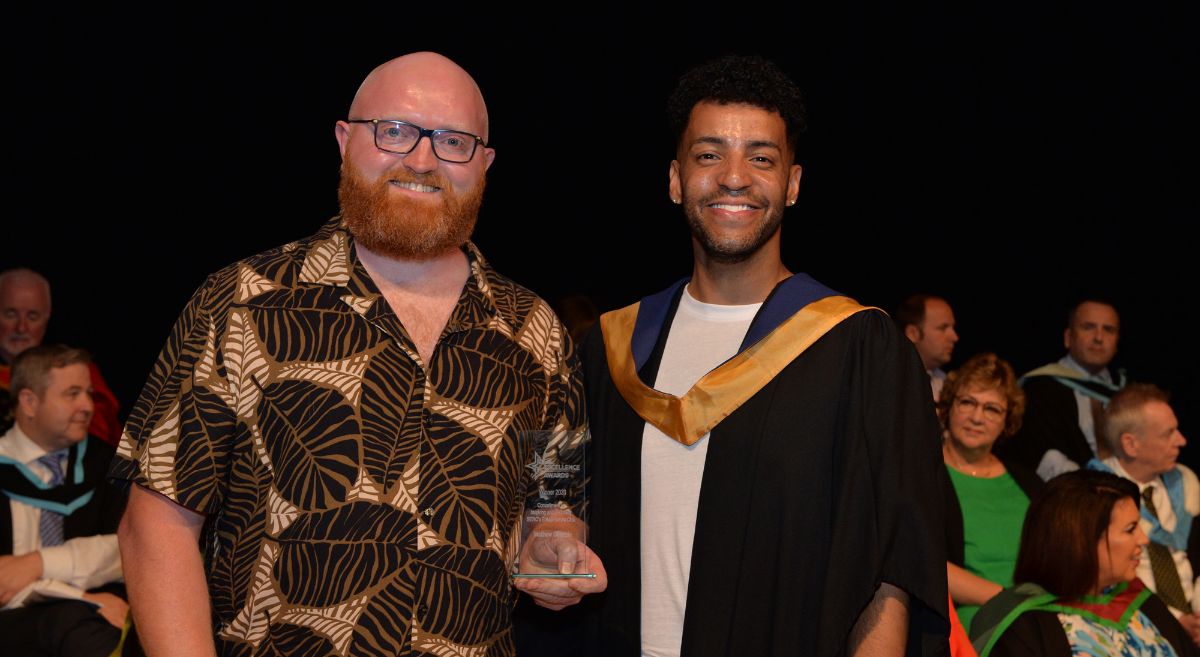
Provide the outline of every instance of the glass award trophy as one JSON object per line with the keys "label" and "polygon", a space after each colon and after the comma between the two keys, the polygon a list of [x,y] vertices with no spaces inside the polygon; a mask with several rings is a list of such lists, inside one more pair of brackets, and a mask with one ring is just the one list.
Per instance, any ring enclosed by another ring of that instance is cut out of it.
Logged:
{"label": "glass award trophy", "polygon": [[519,526],[520,544],[513,574],[517,578],[593,578],[585,547],[587,538],[585,487],[587,482],[584,455],[588,443],[587,429],[523,431],[519,435],[519,449],[530,484]]}

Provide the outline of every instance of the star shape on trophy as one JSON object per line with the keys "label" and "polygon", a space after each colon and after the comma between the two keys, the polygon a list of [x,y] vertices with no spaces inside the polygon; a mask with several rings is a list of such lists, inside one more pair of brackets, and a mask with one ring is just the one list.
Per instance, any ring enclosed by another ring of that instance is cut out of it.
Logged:
{"label": "star shape on trophy", "polygon": [[547,473],[553,472],[556,468],[557,464],[553,457],[549,458],[544,458],[543,453],[538,453],[534,452],[533,461],[525,466],[531,470],[533,479],[543,479]]}

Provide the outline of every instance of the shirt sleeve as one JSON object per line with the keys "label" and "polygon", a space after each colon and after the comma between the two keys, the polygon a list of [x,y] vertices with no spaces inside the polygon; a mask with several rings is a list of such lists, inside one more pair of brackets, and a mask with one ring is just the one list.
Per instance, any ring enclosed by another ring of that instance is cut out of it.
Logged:
{"label": "shirt sleeve", "polygon": [[240,386],[238,363],[227,363],[224,354],[230,341],[239,340],[236,331],[225,331],[236,282],[235,270],[226,270],[210,277],[192,297],[175,324],[128,419],[109,476],[115,481],[136,483],[161,494],[180,505],[205,515],[219,509],[222,499],[218,482],[222,481],[237,424],[236,411]]}
{"label": "shirt sleeve", "polygon": [[[566,499],[559,499],[579,517],[587,519],[586,491],[588,471],[585,458],[588,453],[590,437],[588,431],[581,365],[572,340],[563,327],[558,325],[562,340],[559,373],[552,380],[550,388],[550,401],[547,419],[548,428],[567,430],[561,434],[567,438],[561,445],[558,459],[561,464],[579,467],[580,476],[570,478],[571,485],[564,490]],[[554,488],[551,482],[543,482],[543,488]]]}
{"label": "shirt sleeve", "polygon": [[561,348],[558,355],[558,371],[551,379],[545,429],[552,429],[561,427],[571,429],[587,429],[587,421],[581,364],[573,342],[564,327],[555,319],[555,326],[561,337]]}
{"label": "shirt sleeve", "polygon": [[109,583],[122,580],[123,575],[116,534],[106,534],[71,539],[58,546],[42,548],[40,551],[43,563],[43,578],[59,581],[86,591]]}

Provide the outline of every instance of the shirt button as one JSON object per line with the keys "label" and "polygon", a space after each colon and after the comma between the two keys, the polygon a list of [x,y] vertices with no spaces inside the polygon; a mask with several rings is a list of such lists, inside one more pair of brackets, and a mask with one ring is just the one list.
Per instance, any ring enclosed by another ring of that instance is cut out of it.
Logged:
{"label": "shirt button", "polygon": [[423,617],[427,615],[428,611],[428,607],[424,604],[420,604],[417,608],[417,612],[419,616]]}
{"label": "shirt button", "polygon": [[424,518],[427,520],[431,520],[434,514],[434,510],[431,508],[427,508],[423,513]]}

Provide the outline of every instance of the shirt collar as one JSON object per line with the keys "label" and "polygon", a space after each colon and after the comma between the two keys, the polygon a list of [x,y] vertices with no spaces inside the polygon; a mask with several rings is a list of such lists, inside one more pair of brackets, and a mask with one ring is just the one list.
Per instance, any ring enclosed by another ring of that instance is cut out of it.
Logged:
{"label": "shirt collar", "polygon": [[5,435],[9,443],[9,450],[11,458],[25,464],[33,463],[39,458],[50,453],[44,449],[25,434],[20,428],[18,424],[15,423]]}
{"label": "shirt collar", "polygon": [[1090,379],[1103,381],[1110,384],[1113,382],[1112,377],[1108,369],[1104,368],[1098,374],[1092,374],[1070,356],[1070,354],[1066,354],[1058,363],[1082,373],[1086,377]]}
{"label": "shirt collar", "polygon": [[[489,325],[497,313],[492,281],[496,275],[479,250],[472,242],[468,241],[461,247],[468,260],[470,275],[447,324],[447,330],[451,332]],[[334,264],[331,269],[341,267],[350,272],[348,279],[340,285],[354,296],[374,299],[374,313],[391,313],[390,309],[382,299],[382,295],[354,251],[354,238],[342,218],[338,217],[331,232],[342,232],[345,237],[345,248],[337,251],[332,256],[340,262]]]}
{"label": "shirt collar", "polygon": [[1146,488],[1156,485],[1163,486],[1161,476],[1157,476],[1147,482],[1140,482],[1130,475],[1121,465],[1119,459],[1115,456],[1109,456],[1102,461],[1112,469],[1115,474],[1132,482],[1138,485],[1139,493],[1143,492]]}

